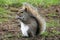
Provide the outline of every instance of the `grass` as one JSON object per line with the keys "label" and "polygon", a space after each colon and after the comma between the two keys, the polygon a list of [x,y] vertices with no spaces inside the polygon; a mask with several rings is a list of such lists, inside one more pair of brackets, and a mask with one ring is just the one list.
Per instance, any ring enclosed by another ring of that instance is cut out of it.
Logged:
{"label": "grass", "polygon": [[46,31],[43,35],[42,33],[42,36],[51,36],[60,35],[60,32],[55,30],[53,30],[52,33]]}
{"label": "grass", "polygon": [[[3,8],[0,7],[0,22],[7,21],[7,17],[8,17],[7,13],[8,11]],[[2,18],[3,17],[5,18]]]}
{"label": "grass", "polygon": [[4,0],[0,0],[0,5],[7,5],[5,4],[9,5],[19,3],[20,4],[24,2],[28,2],[32,4],[37,6],[40,5],[48,6],[53,5],[58,5],[60,2],[60,0],[6,0],[8,1]]}
{"label": "grass", "polygon": [[59,24],[59,20],[55,21],[56,20],[49,20],[51,21],[47,22],[47,27],[55,27],[58,26],[56,27],[60,26]]}

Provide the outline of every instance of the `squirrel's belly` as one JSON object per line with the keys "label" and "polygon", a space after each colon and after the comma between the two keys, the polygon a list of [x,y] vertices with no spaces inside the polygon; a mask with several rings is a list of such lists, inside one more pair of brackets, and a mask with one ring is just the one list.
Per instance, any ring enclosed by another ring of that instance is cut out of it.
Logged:
{"label": "squirrel's belly", "polygon": [[29,26],[24,24],[25,23],[21,22],[21,31],[23,35],[28,36],[27,31],[29,30]]}

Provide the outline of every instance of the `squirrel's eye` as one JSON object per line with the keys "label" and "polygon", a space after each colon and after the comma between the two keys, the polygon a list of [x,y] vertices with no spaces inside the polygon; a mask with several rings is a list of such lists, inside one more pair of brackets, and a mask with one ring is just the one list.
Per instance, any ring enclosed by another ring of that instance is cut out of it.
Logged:
{"label": "squirrel's eye", "polygon": [[23,13],[22,11],[21,13]]}

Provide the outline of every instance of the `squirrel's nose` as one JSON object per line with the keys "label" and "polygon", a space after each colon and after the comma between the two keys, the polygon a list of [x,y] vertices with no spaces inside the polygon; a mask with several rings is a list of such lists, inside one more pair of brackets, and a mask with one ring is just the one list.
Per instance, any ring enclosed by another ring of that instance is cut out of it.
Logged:
{"label": "squirrel's nose", "polygon": [[19,19],[19,16],[14,17],[17,19]]}

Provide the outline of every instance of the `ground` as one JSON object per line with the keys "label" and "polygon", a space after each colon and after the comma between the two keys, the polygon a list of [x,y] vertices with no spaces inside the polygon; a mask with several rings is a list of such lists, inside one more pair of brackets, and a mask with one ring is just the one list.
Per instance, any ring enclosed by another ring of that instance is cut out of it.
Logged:
{"label": "ground", "polygon": [[[10,7],[5,10],[9,10],[10,12],[11,13],[7,15],[9,15],[8,21],[0,22],[0,40],[60,40],[60,5],[53,5],[51,6],[50,6],[46,8],[47,7],[38,6],[39,13],[45,17],[47,23],[47,27],[46,31],[43,35],[39,35],[39,36],[32,38],[34,37],[27,38],[23,38],[21,37],[21,33],[19,25],[19,21],[18,23],[17,19],[15,19],[17,11],[16,10],[18,9],[21,7],[17,8],[15,8],[17,9],[15,10],[11,10],[14,8],[15,9],[14,7]],[[2,18],[6,18],[4,17],[2,16]]]}

